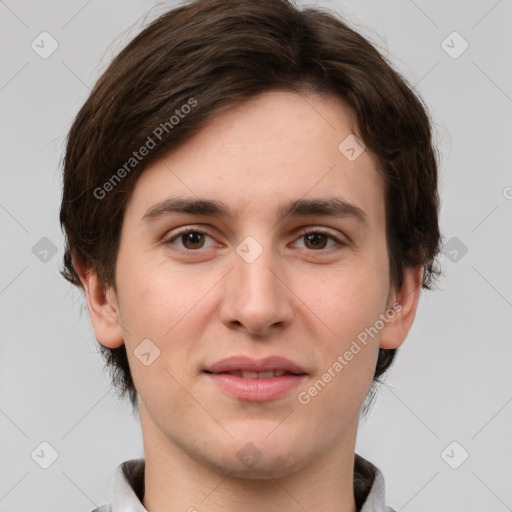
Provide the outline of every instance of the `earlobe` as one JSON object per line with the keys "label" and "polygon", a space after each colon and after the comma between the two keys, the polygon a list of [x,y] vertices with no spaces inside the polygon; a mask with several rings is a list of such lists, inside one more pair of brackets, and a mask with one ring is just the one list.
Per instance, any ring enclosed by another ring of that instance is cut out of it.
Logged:
{"label": "earlobe", "polygon": [[73,263],[83,285],[90,315],[91,321],[97,341],[104,346],[108,348],[119,348],[124,342],[123,334],[119,320],[119,310],[115,294],[111,288],[105,286],[98,276],[96,272],[87,265],[83,265],[77,264],[73,259]]}
{"label": "earlobe", "polygon": [[[394,310],[394,314],[391,318],[391,312],[388,316],[389,320],[385,325],[381,332],[379,347],[385,349],[394,349],[399,347],[405,340],[412,326],[416,313],[423,280],[424,267],[406,268],[403,284],[399,291],[392,294],[392,298],[387,310]],[[393,304],[400,304],[394,308]]]}

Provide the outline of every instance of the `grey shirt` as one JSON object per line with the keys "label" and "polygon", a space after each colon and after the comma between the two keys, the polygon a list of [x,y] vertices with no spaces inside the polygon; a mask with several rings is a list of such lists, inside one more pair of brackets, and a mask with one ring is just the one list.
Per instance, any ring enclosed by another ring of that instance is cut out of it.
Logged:
{"label": "grey shirt", "polygon": [[[117,468],[112,479],[110,503],[102,505],[90,512],[147,512],[142,503],[144,491],[144,459],[133,459],[120,464]],[[385,497],[384,478],[379,469],[356,453],[354,471],[354,492],[359,512],[395,512],[395,510],[385,505]],[[370,488],[366,483],[369,475],[372,483]]]}

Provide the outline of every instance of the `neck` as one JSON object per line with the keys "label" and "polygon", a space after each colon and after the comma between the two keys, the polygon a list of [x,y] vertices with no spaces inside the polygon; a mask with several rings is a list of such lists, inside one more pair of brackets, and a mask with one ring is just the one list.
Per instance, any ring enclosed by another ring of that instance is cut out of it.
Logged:
{"label": "neck", "polygon": [[354,458],[357,423],[347,433],[347,439],[341,439],[328,450],[297,469],[286,474],[277,476],[275,472],[267,471],[248,477],[223,472],[219,466],[213,467],[203,460],[172,442],[156,428],[148,428],[151,421],[147,417],[143,421],[143,431],[145,455],[145,488],[143,504],[149,512],[218,512],[222,511],[253,512],[280,510],[291,512],[303,512],[309,510],[328,512],[357,512],[354,496]]}

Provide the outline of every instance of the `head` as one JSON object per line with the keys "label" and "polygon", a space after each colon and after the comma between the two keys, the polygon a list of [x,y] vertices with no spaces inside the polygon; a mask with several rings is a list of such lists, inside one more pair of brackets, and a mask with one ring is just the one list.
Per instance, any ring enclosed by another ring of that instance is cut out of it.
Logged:
{"label": "head", "polygon": [[[313,9],[301,10],[285,0],[201,0],[183,5],[159,17],[128,44],[99,79],[70,129],[64,163],[64,183],[60,219],[66,236],[63,277],[85,290],[96,338],[121,396],[128,394],[135,409],[141,405],[150,421],[177,442],[199,448],[203,439],[222,438],[227,434],[212,423],[187,437],[205,411],[196,405],[197,399],[219,413],[217,420],[242,439],[253,439],[270,450],[270,443],[290,442],[290,430],[283,426],[272,442],[263,436],[290,405],[288,397],[271,402],[262,416],[261,403],[245,404],[243,418],[234,403],[211,386],[205,371],[220,358],[243,353],[256,357],[279,353],[301,365],[307,375],[292,405],[297,439],[311,437],[324,421],[332,425],[321,443],[334,443],[337,436],[350,426],[392,363],[414,320],[420,288],[430,289],[438,272],[435,259],[439,251],[437,166],[428,111],[418,96],[373,45],[335,16]],[[140,347],[150,352],[151,365],[141,364]],[[313,449],[289,460],[291,465],[313,453]],[[170,197],[182,212],[170,212]],[[221,216],[212,207],[221,205],[227,211]],[[326,199],[337,199],[337,204],[319,203]],[[349,351],[354,357],[338,360]],[[172,426],[178,416],[182,426]],[[220,450],[211,459],[224,457]]]}

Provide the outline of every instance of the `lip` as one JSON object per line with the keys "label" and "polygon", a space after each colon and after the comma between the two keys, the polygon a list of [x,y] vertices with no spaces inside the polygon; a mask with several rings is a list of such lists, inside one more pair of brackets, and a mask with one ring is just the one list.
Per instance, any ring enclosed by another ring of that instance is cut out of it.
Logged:
{"label": "lip", "polygon": [[245,356],[235,356],[223,359],[206,368],[205,371],[216,374],[224,372],[235,371],[246,371],[261,372],[273,370],[282,370],[296,374],[305,374],[306,372],[301,366],[286,358],[278,356],[271,356],[260,359],[255,359]]}
{"label": "lip", "polygon": [[[261,359],[252,359],[246,356],[236,356],[221,360],[204,370],[205,375],[214,382],[226,393],[241,400],[257,402],[274,400],[285,395],[307,378],[307,374],[301,366],[285,358],[277,356],[272,356]],[[232,375],[224,372],[240,371],[244,372],[262,372],[271,370],[279,370],[290,372],[285,375],[267,378],[244,378],[240,376]]]}

